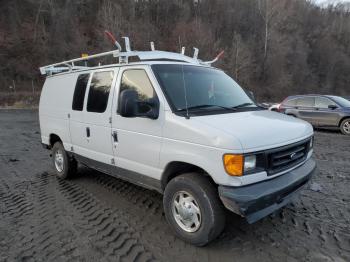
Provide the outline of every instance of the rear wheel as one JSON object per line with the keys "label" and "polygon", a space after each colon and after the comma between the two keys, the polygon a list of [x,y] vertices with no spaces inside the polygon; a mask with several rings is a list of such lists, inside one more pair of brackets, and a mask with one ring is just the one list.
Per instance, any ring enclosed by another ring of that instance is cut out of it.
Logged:
{"label": "rear wheel", "polygon": [[340,126],[340,129],[342,133],[346,135],[350,135],[350,118],[346,118],[348,119],[343,120]]}
{"label": "rear wheel", "polygon": [[217,237],[222,231],[225,225],[225,215],[224,208],[218,196],[217,190],[211,182],[203,175],[195,173],[189,173],[173,178],[168,184],[165,190],[163,201],[165,215],[168,222],[177,236],[187,242],[197,246],[203,246],[205,245]]}
{"label": "rear wheel", "polygon": [[70,177],[76,173],[77,167],[77,163],[75,159],[71,159],[68,155],[63,146],[61,142],[56,142],[52,148],[52,155],[53,165],[55,169],[56,173],[56,175],[60,178],[65,179]]}

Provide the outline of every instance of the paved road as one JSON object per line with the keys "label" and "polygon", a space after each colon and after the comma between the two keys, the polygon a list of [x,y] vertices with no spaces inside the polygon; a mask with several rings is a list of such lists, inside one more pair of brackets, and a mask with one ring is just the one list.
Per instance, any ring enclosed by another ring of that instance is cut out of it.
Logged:
{"label": "paved road", "polygon": [[41,148],[37,112],[33,111],[0,110],[0,261],[190,261],[350,261],[350,138],[333,132],[316,132],[315,154],[318,164],[318,172],[314,177],[310,188],[303,191],[299,199],[287,207],[277,216],[267,218],[253,225],[249,225],[242,219],[232,214],[228,214],[226,231],[216,241],[204,248],[197,248],[184,243],[173,236],[164,218],[161,195],[80,166],[77,176],[73,179],[67,181],[56,179],[50,163],[49,152]]}

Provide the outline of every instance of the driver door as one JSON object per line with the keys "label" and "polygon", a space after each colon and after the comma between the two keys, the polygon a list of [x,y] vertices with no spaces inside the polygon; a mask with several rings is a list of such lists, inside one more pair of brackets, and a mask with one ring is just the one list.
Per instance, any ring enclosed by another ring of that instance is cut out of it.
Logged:
{"label": "driver door", "polygon": [[[147,66],[129,66],[120,70],[117,81],[115,98],[112,113],[112,128],[113,146],[115,165],[120,168],[125,170],[132,171],[129,175],[133,176],[132,172],[139,173],[155,179],[160,179],[161,171],[159,168],[159,159],[162,140],[162,129],[164,121],[164,99],[151,69]],[[154,98],[158,98],[160,105],[159,117],[156,119],[152,119],[144,117],[134,117],[130,118],[124,117],[117,113],[118,109],[118,103],[120,92],[127,89],[132,89],[137,91],[139,100],[145,100]]]}

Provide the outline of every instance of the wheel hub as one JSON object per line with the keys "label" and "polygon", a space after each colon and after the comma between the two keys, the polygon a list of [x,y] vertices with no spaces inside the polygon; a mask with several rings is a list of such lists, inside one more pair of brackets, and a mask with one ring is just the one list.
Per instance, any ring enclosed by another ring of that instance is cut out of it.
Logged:
{"label": "wheel hub", "polygon": [[344,123],[343,128],[346,133],[350,133],[350,121],[348,121]]}
{"label": "wheel hub", "polygon": [[180,227],[187,232],[191,232],[191,233],[195,232],[200,228],[201,222],[201,212],[199,206],[197,202],[193,197],[193,196],[186,192],[182,191],[181,192],[177,192],[174,196],[172,210],[175,220]]}
{"label": "wheel hub", "polygon": [[64,169],[64,159],[63,152],[61,150],[57,150],[54,157],[55,168],[56,168],[58,172],[62,172]]}
{"label": "wheel hub", "polygon": [[193,215],[193,211],[190,203],[186,202],[184,204],[179,206],[179,214],[183,220],[189,220]]}

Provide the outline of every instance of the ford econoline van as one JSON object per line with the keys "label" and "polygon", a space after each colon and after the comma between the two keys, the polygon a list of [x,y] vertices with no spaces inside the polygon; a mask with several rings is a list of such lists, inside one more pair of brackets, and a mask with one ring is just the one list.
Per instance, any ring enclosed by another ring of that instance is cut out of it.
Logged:
{"label": "ford econoline van", "polygon": [[[75,174],[78,163],[107,174],[159,192],[163,195],[164,210],[167,221],[178,237],[197,246],[203,246],[218,236],[225,228],[225,208],[245,218],[249,223],[253,223],[275,212],[290,202],[309,181],[315,169],[315,162],[312,157],[313,151],[313,128],[309,123],[289,116],[266,110],[258,106],[234,80],[222,71],[197,58],[174,53],[158,51],[115,51],[67,61],[41,68],[41,72],[47,75],[40,99],[39,112],[42,144],[52,151],[52,161],[58,177],[63,180]],[[91,66],[76,64],[107,55],[120,59],[114,64]],[[131,57],[137,57],[137,62],[129,62]]]}

